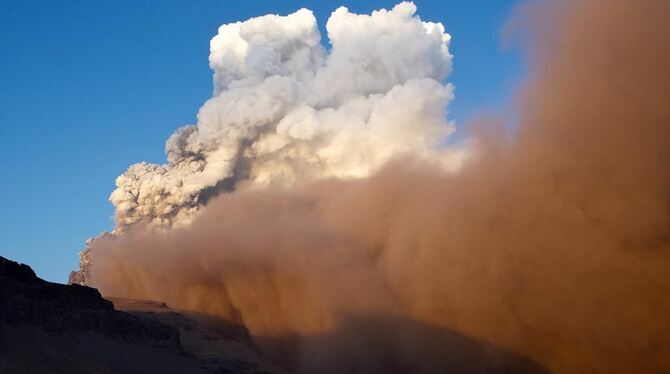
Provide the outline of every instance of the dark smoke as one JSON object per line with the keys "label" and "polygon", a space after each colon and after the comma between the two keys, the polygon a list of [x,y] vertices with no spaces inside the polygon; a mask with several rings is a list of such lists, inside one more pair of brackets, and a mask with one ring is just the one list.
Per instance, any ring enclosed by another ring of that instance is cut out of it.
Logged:
{"label": "dark smoke", "polygon": [[[162,233],[133,231],[124,236],[94,241],[92,281],[104,294],[162,300],[173,306],[205,312],[243,323],[260,340],[293,340],[295,368],[325,372],[410,370],[406,363],[416,363],[415,370],[439,370],[438,355],[425,352],[444,342],[428,333],[408,332],[442,328],[525,355],[553,372],[588,372],[621,373],[670,371],[670,2],[663,0],[576,0],[531,5],[519,12],[515,25],[524,30],[528,43],[529,81],[518,97],[518,123],[511,138],[493,121],[472,125],[480,139],[477,154],[457,174],[445,174],[437,167],[410,160],[396,160],[370,179],[331,180],[289,189],[243,189],[214,198],[190,226]],[[353,328],[328,340],[317,338],[344,329],[354,319]]]}

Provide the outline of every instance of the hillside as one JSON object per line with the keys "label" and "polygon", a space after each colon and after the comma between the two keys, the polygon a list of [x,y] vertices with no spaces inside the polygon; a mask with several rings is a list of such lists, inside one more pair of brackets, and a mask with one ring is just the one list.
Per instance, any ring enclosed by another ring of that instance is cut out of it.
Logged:
{"label": "hillside", "polygon": [[[37,277],[30,267],[0,257],[0,373],[143,373],[150,372],[173,373],[201,372],[230,373],[270,373],[279,372],[262,362],[253,350],[233,340],[203,329],[196,320],[171,310],[165,304],[118,299],[114,301],[122,309],[128,309],[128,313],[117,309],[112,302],[103,298],[96,289],[78,285],[65,285],[47,282]],[[230,327],[218,330],[241,341],[245,339],[245,330],[239,327]]]}

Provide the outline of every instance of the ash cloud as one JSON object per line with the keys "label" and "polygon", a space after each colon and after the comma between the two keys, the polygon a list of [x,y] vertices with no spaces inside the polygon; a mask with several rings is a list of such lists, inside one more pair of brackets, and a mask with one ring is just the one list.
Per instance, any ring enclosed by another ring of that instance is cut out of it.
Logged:
{"label": "ash cloud", "polygon": [[233,190],[242,181],[255,185],[283,185],[326,177],[366,177],[393,156],[406,153],[443,159],[446,167],[458,165],[458,153],[451,160],[438,149],[439,143],[453,130],[446,118],[446,106],[453,96],[452,86],[441,83],[450,74],[452,57],[448,49],[450,38],[441,24],[420,21],[413,3],[403,2],[389,10],[381,10],[368,15],[352,14],[344,6],[333,12],[326,26],[332,49],[327,52],[322,45],[315,17],[310,10],[302,9],[287,16],[269,15],[222,26],[210,43],[210,66],[214,72],[214,96],[203,105],[197,116],[197,125],[186,126],[176,131],[166,143],[167,165],[136,163],[116,180],[117,189],[109,197],[115,208],[116,232],[123,232],[129,225],[140,224],[163,228],[190,221],[209,198],[223,191]]}
{"label": "ash cloud", "polygon": [[[386,163],[369,177],[349,179],[351,165],[334,163],[318,175],[335,177],[290,185],[259,183],[282,167],[261,163],[249,173],[258,184],[212,198],[190,223],[159,232],[133,225],[122,236],[107,236],[91,243],[91,281],[103,294],[162,300],[173,306],[213,314],[244,324],[258,341],[293,341],[291,367],[307,372],[391,372],[387,360],[402,360],[417,372],[439,370],[440,358],[416,352],[427,341],[438,344],[441,340],[406,334],[397,322],[375,331],[373,321],[393,316],[437,329],[447,329],[521,353],[553,372],[653,373],[670,370],[670,153],[670,3],[662,0],[578,0],[536,3],[523,8],[512,23],[526,35],[529,79],[517,97],[518,123],[511,138],[495,120],[472,124],[478,151],[455,172],[445,172],[438,159],[405,156]],[[396,125],[396,118],[425,119],[420,113],[440,113],[427,122],[441,124],[446,95],[434,95],[448,89],[438,83],[449,70],[429,62],[449,60],[440,27],[417,23],[412,6],[404,3],[391,12],[374,13],[390,19],[379,21],[337,10],[329,23],[330,38],[354,37],[356,28],[376,30],[392,20],[408,20],[410,30],[426,30],[426,47],[435,59],[391,57],[369,48],[367,36],[337,57],[335,47],[321,69],[308,79],[312,84],[365,66],[389,80],[338,80],[330,96],[316,101],[334,103],[353,92],[371,94],[355,102],[395,100],[379,107],[380,123]],[[319,58],[304,42],[280,47],[305,53],[285,67],[262,63],[214,76],[220,98],[241,77],[263,76],[266,66],[284,70]],[[288,118],[320,118],[341,109],[317,109],[317,105],[294,109]],[[254,114],[268,119],[276,112],[254,100]],[[404,75],[409,71],[390,67],[421,65],[421,77]],[[323,341],[314,338],[345,329],[346,334]],[[347,28],[336,31],[339,18],[353,17]],[[357,47],[366,65],[351,65]],[[378,151],[377,144],[364,142],[358,150]],[[237,35],[241,23],[219,32]],[[313,127],[296,120],[286,129]],[[391,76],[410,79],[393,88]],[[356,322],[349,331],[351,316],[373,316]],[[348,141],[369,138],[356,132]],[[381,37],[375,45],[386,50]],[[349,121],[336,121],[348,129]]]}

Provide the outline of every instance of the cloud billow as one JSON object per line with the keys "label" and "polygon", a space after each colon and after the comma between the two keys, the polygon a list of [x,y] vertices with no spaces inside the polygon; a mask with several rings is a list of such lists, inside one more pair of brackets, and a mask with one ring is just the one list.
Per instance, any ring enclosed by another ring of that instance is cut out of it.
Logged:
{"label": "cloud billow", "polygon": [[[133,165],[116,180],[117,188],[111,195],[118,232],[131,225],[141,223],[164,228],[189,221],[208,198],[222,191],[231,190],[242,181],[261,186],[291,183],[328,177],[359,177],[368,175],[389,159],[408,153],[423,157],[439,157],[438,145],[453,129],[446,116],[447,103],[453,98],[453,88],[443,82],[451,70],[452,57],[448,48],[450,37],[439,23],[423,22],[415,14],[415,4],[404,2],[389,10],[380,10],[368,15],[352,14],[344,6],[333,12],[326,26],[332,49],[327,53],[322,44],[315,17],[310,10],[302,9],[287,16],[268,15],[221,26],[210,44],[210,66],[214,72],[214,96],[202,106],[197,116],[197,124],[178,129],[166,143],[167,165],[141,163]],[[440,155],[447,167],[457,165],[457,156]]]}

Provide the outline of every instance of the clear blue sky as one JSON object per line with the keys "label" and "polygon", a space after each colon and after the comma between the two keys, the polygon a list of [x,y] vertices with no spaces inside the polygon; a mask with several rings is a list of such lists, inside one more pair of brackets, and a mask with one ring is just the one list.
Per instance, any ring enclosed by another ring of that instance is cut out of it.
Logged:
{"label": "clear blue sky", "polygon": [[[209,41],[221,24],[269,13],[287,14],[303,6],[314,10],[325,37],[324,25],[330,13],[342,4],[359,13],[394,5],[395,1],[318,1],[130,0],[66,0],[60,1],[0,0],[0,166],[0,255],[29,264],[46,280],[65,282],[69,271],[76,267],[79,252],[87,238],[113,227],[113,210],[107,199],[114,186],[114,179],[131,164],[139,161],[164,162],[164,141],[177,127],[194,122],[197,109],[211,94],[211,76],[207,61]],[[416,0],[419,15],[425,20],[442,22],[451,35],[455,69],[450,79],[456,86],[456,98],[451,107],[451,118],[461,124],[482,110],[503,108],[523,71],[518,51],[506,52],[501,47],[500,31],[517,0]]]}

